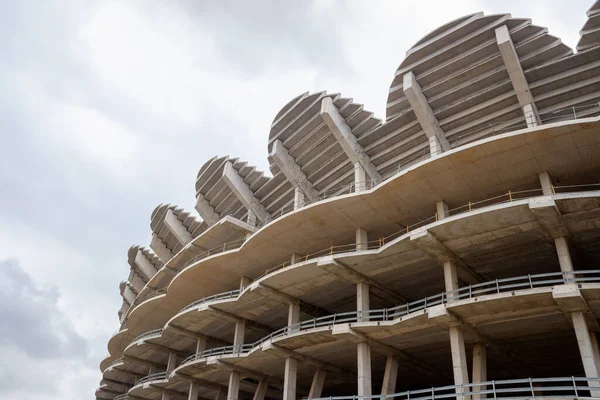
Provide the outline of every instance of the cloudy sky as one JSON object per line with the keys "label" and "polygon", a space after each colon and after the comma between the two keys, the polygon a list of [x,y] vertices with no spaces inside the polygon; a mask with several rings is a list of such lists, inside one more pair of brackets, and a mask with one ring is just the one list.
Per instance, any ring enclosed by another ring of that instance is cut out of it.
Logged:
{"label": "cloudy sky", "polygon": [[106,354],[106,342],[118,325],[117,312],[120,306],[118,283],[129,275],[125,253],[131,244],[148,245],[150,213],[161,202],[172,202],[193,211],[195,176],[201,165],[213,155],[232,154],[267,170],[267,134],[272,119],[286,102],[304,91],[327,90],[352,97],[383,118],[387,89],[406,50],[429,31],[450,20],[471,12],[502,13],[531,18],[573,48],[592,0],[514,0],[280,1],[184,0],[178,1],[0,0],[0,289],[0,399],[91,399],[101,377],[98,366]]}

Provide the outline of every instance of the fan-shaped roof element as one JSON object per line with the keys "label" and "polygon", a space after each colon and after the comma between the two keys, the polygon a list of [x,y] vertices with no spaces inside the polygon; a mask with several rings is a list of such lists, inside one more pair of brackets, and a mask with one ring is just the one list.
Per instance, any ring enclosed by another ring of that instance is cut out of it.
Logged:
{"label": "fan-shaped roof element", "polygon": [[[154,273],[162,267],[163,263],[152,250],[143,246],[135,245],[129,248],[127,255],[130,268],[136,270],[143,278],[144,276],[146,283],[154,274]],[[143,257],[150,264],[143,265],[138,265],[144,262],[138,257]]]}
{"label": "fan-shaped roof element", "polygon": [[[268,146],[269,154],[273,153],[275,142],[279,141],[289,155],[315,191],[320,192],[342,186],[353,182],[353,166],[336,137],[321,114],[321,106],[323,99],[330,98],[354,137],[360,142],[360,138],[367,134],[381,125],[381,120],[377,118],[361,104],[353,102],[352,98],[344,98],[340,94],[323,92],[313,93],[304,93],[294,98],[283,107],[277,114],[271,126]],[[273,209],[272,203],[277,202],[281,205],[281,199],[285,198],[287,204],[293,197],[293,190],[295,182],[291,182],[283,176],[281,169],[272,157],[270,157],[270,169],[274,178],[280,182],[276,192],[277,196],[271,196],[272,200],[263,202],[268,209]]]}
{"label": "fan-shaped roof element", "polygon": [[[230,215],[241,220],[245,220],[248,214],[248,210],[241,201],[231,189],[223,178],[223,176],[226,164],[230,163],[233,169],[248,187],[253,194],[260,200],[256,193],[271,179],[263,174],[263,172],[243,161],[229,156],[215,156],[204,164],[198,172],[196,182],[196,196],[198,203],[197,209],[203,218],[214,220]],[[201,208],[201,201],[207,207]],[[214,214],[213,218],[206,214]]]}
{"label": "fan-shaped roof element", "polygon": [[578,52],[580,52],[600,45],[600,0],[596,0],[587,12],[588,19],[580,31],[580,39],[576,47]]}
{"label": "fan-shaped roof element", "polygon": [[152,211],[150,225],[152,233],[163,243],[172,255],[178,252],[190,241],[201,233],[207,228],[207,224],[189,212],[177,206],[169,204],[161,204]]}
{"label": "fan-shaped roof element", "polygon": [[[572,51],[557,38],[548,34],[547,29],[532,24],[530,19],[514,18],[509,14],[486,15],[475,13],[458,19],[446,24],[427,35],[411,48],[395,73],[388,95],[386,115],[389,126],[384,134],[378,132],[373,139],[386,142],[386,136],[396,135],[396,140],[413,141],[413,145],[425,146],[418,139],[418,133],[421,129],[404,91],[403,84],[404,75],[413,72],[425,97],[446,137],[453,145],[465,143],[490,133],[491,129],[500,124],[507,126],[524,123],[524,116],[497,42],[496,29],[506,26],[525,76],[529,70],[571,55]],[[530,86],[536,82],[529,81]]]}

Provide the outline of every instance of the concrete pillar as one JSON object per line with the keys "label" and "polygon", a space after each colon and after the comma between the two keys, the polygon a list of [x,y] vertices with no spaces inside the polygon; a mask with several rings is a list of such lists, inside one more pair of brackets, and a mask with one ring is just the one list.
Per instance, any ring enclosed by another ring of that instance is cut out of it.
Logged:
{"label": "concrete pillar", "polygon": [[290,303],[288,309],[288,326],[290,326],[298,323],[299,322],[300,314],[300,307],[298,303]]}
{"label": "concrete pillar", "polygon": [[237,352],[241,351],[241,348],[244,343],[245,329],[245,322],[236,322],[235,327],[234,338],[233,343],[234,347],[234,351],[238,351]]}
{"label": "concrete pillar", "polygon": [[166,372],[169,374],[175,369],[177,361],[177,356],[175,353],[171,352],[169,352],[167,367],[167,368]]}
{"label": "concrete pillar", "polygon": [[392,356],[388,356],[386,362],[384,375],[381,392],[381,395],[387,395],[395,393],[396,384],[399,365],[399,361],[396,357]]}
{"label": "concrete pillar", "polygon": [[305,198],[304,194],[297,186],[294,191],[294,210],[296,210],[304,206],[304,202]]}
{"label": "concrete pillar", "polygon": [[547,172],[543,172],[539,174],[539,178],[542,190],[543,195],[545,195],[545,196],[554,194],[553,189],[553,184],[551,179],[548,173]]}
{"label": "concrete pillar", "polygon": [[368,248],[368,235],[367,231],[359,227],[356,231],[356,250],[358,251],[367,250]]}
{"label": "concrete pillar", "polygon": [[357,345],[357,382],[358,396],[372,396],[371,364],[371,349],[369,344],[365,342],[359,342]]}
{"label": "concrete pillar", "polygon": [[[449,332],[451,349],[454,379],[455,385],[465,385],[469,384],[468,369],[466,354],[463,331],[459,326],[449,327]],[[469,400],[469,396],[459,396],[456,400]],[[462,390],[457,388],[457,393]]]}
{"label": "concrete pillar", "polygon": [[[472,381],[473,384],[479,383],[487,381],[487,367],[486,348],[483,343],[477,343],[473,346]],[[484,394],[477,394],[472,396],[473,400],[479,400],[488,397]],[[472,391],[485,391],[487,387],[483,386],[476,386],[478,387],[473,387]]]}
{"label": "concrete pillar", "polygon": [[455,263],[451,261],[447,261],[443,263],[444,275],[445,291],[449,292],[459,289],[459,284],[458,280],[457,269]]}
{"label": "concrete pillar", "polygon": [[240,377],[240,372],[235,370],[230,371],[228,390],[227,396],[227,400],[238,400],[239,394],[239,387],[240,381],[241,375]]}
{"label": "concrete pillar", "polygon": [[590,336],[592,347],[593,350],[595,363],[599,371],[600,369],[600,349],[598,341],[596,332],[590,332]]}
{"label": "concrete pillar", "polygon": [[242,277],[240,280],[240,285],[239,290],[242,291],[247,287],[249,286],[251,282],[250,278],[246,277]]}
{"label": "concrete pillar", "polygon": [[565,237],[554,238],[555,245],[559,261],[559,264],[562,272],[570,272],[574,271],[571,257],[569,251],[568,244]]}
{"label": "concrete pillar", "polygon": [[256,219],[257,221],[256,215],[255,213],[249,210],[248,209],[247,219],[247,223],[252,226],[256,226]]}
{"label": "concrete pillar", "polygon": [[268,382],[267,378],[262,378],[259,382],[256,389],[255,393],[253,397],[253,400],[264,400],[268,387]]}
{"label": "concrete pillar", "polygon": [[449,216],[448,212],[449,208],[447,204],[443,201],[438,201],[436,204],[437,219],[440,220],[448,217]]}
{"label": "concrete pillar", "polygon": [[161,400],[171,400],[170,394],[166,392],[163,392],[162,395]]}
{"label": "concrete pillar", "polygon": [[531,104],[527,104],[522,107],[525,120],[527,124],[527,127],[530,128],[538,126],[539,119],[538,121],[538,119],[537,112],[532,104],[530,103]]}
{"label": "concrete pillar", "polygon": [[321,397],[325,379],[326,375],[326,370],[322,369],[317,369],[314,374],[313,378],[308,397],[308,400]]}
{"label": "concrete pillar", "polygon": [[364,169],[359,162],[354,164],[355,180],[354,179],[355,187],[355,192],[361,192],[367,189],[367,177],[366,173]]}
{"label": "concrete pillar", "polygon": [[199,384],[194,382],[191,382],[189,388],[188,396],[188,400],[198,400]]}
{"label": "concrete pillar", "polygon": [[197,341],[196,350],[196,354],[199,354],[206,350],[206,339],[202,338],[198,338]]}
{"label": "concrete pillar", "polygon": [[368,313],[363,312],[370,310],[370,297],[369,284],[362,282],[357,283],[357,311],[359,312],[358,321],[368,321],[369,319]]}
{"label": "concrete pillar", "polygon": [[215,396],[215,400],[226,400],[227,395],[226,391],[223,387],[219,387],[219,388],[216,395]]}
{"label": "concrete pillar", "polygon": [[296,394],[297,372],[297,360],[291,357],[287,357],[285,360],[284,381],[283,400],[296,400]]}
{"label": "concrete pillar", "polygon": [[582,311],[575,311],[571,313],[573,325],[577,339],[578,344],[586,376],[587,377],[598,377],[598,365],[597,367],[595,356],[591,338],[587,323],[584,315]]}

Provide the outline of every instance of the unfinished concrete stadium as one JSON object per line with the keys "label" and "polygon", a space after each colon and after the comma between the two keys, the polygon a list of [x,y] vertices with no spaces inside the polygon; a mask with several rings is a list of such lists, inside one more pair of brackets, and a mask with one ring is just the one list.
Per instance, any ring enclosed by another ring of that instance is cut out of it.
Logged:
{"label": "unfinished concrete stadium", "polygon": [[108,341],[109,354],[101,363],[102,379],[95,396],[100,399],[198,400],[356,398],[442,399],[600,397],[599,359],[600,301],[600,5],[598,1],[589,9],[576,52],[528,19],[478,13],[459,18],[431,32],[410,48],[394,75],[388,95],[385,123],[352,99],[336,93],[304,93],[290,100],[275,116],[268,137],[270,177],[244,161],[228,156],[210,158],[199,170],[195,186],[197,215],[171,204],[160,204],[151,215],[149,247],[133,246],[128,251],[129,279],[121,284],[120,328]]}

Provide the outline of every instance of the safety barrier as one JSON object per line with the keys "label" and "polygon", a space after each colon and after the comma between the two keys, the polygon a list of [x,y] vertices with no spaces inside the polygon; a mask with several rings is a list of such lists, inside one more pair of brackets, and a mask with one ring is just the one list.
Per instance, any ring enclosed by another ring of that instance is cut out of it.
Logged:
{"label": "safety barrier", "polygon": [[386,399],[403,400],[424,400],[470,398],[516,399],[548,398],[595,399],[600,398],[600,377],[558,377],[556,378],[535,378],[504,380],[495,380],[478,383],[414,390],[385,395],[359,396],[333,396],[320,398],[315,400],[362,400],[372,399],[382,400]]}
{"label": "safety barrier", "polygon": [[128,398],[128,394],[126,393],[124,394],[122,394],[117,396],[112,400],[127,400]]}
{"label": "safety barrier", "polygon": [[184,307],[179,311],[179,313],[183,312],[195,306],[209,302],[214,302],[234,298],[239,296],[241,290],[238,289],[205,297],[196,301],[195,301]]}
{"label": "safety barrier", "polygon": [[160,336],[162,333],[163,329],[156,329],[149,331],[142,334],[133,339],[131,343],[133,343],[139,340],[147,338],[153,336]]}
{"label": "safety barrier", "polygon": [[110,363],[108,367],[106,368],[107,370],[114,366],[115,365],[123,362],[123,359],[121,358],[119,358]]}
{"label": "safety barrier", "polygon": [[558,284],[600,282],[600,270],[580,270],[580,271],[531,274],[517,277],[505,278],[467,286],[451,291],[444,292],[415,301],[389,308],[360,311],[344,312],[315,318],[284,327],[254,342],[236,346],[231,345],[208,349],[189,356],[181,362],[180,366],[196,360],[212,356],[216,356],[249,353],[266,342],[297,332],[343,323],[370,322],[378,322],[391,321],[418,311],[422,311],[434,306],[451,302],[485,295],[551,286]]}
{"label": "safety barrier", "polygon": [[169,377],[168,376],[167,372],[158,372],[160,373],[156,373],[148,375],[138,380],[133,387],[135,387],[143,384],[147,382],[155,381],[160,380],[165,380]]}

